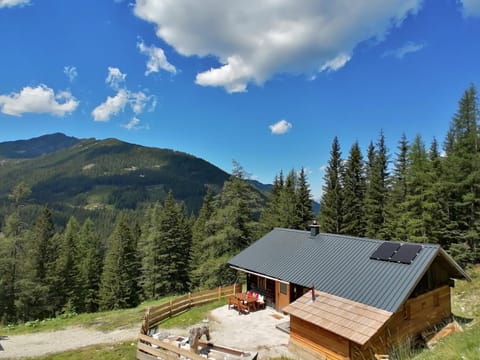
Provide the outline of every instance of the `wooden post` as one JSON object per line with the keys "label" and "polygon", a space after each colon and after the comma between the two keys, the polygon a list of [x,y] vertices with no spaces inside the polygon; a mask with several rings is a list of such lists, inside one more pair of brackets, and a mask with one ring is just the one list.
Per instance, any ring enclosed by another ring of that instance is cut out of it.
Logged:
{"label": "wooden post", "polygon": [[150,307],[148,307],[144,315],[141,328],[141,334],[146,335],[148,334],[149,328],[149,327]]}
{"label": "wooden post", "polygon": [[220,285],[218,288],[218,300],[222,299],[221,298],[221,292],[222,288]]}

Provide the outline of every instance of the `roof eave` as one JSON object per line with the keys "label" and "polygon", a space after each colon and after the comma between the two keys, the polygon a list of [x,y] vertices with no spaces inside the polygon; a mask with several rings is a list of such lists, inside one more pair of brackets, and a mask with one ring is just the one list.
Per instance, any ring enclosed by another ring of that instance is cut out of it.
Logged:
{"label": "roof eave", "polygon": [[471,277],[465,272],[449,254],[442,248],[440,248],[439,254],[443,256],[443,257],[451,266],[455,268],[461,276],[457,277],[453,278],[460,279],[462,278],[470,282],[472,281]]}

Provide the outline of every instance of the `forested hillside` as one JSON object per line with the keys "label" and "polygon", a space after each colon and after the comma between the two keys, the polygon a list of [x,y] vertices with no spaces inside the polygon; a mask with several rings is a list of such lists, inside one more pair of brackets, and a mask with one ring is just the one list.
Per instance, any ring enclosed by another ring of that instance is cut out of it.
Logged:
{"label": "forested hillside", "polygon": [[[20,160],[0,167],[2,226],[0,237],[0,322],[7,323],[49,317],[63,313],[92,311],[136,306],[140,301],[197,289],[229,284],[237,280],[236,273],[228,268],[226,261],[274,227],[306,229],[314,217],[310,188],[305,169],[291,170],[286,174],[279,170],[267,199],[248,179],[242,167],[235,163],[230,177],[214,167],[211,172],[202,173],[203,160],[172,151],[161,151],[111,140],[98,141],[91,139],[80,141],[72,147],[30,160]],[[463,95],[441,148],[436,140],[427,148],[420,135],[410,140],[401,135],[395,157],[391,156],[382,131],[375,145],[371,143],[364,156],[358,144],[353,144],[347,157],[343,157],[338,139],[333,140],[330,160],[326,172],[319,221],[322,231],[382,239],[439,243],[464,267],[479,260],[478,245],[480,229],[480,134],[478,100],[475,86],[470,86]],[[192,196],[200,196],[198,216],[192,209]]]}
{"label": "forested hillside", "polygon": [[[198,212],[204,196],[209,188],[215,193],[219,191],[229,176],[226,172],[199,158],[177,151],[139,146],[112,139],[102,140],[89,139],[74,141],[73,146],[64,148],[62,144],[67,144],[71,138],[58,135],[48,137],[52,142],[50,149],[61,148],[36,158],[7,160],[0,167],[0,205],[1,224],[6,216],[11,210],[12,203],[7,196],[17,184],[24,183],[30,192],[20,211],[24,214],[28,225],[39,212],[38,206],[48,205],[52,211],[56,225],[64,226],[71,214],[84,221],[88,216],[97,224],[106,213],[115,216],[119,210],[140,208],[152,202],[163,201],[169,191],[173,192],[177,200],[184,203],[189,213]],[[8,143],[12,148],[2,146],[7,154],[21,147],[25,153],[34,153],[39,143],[46,142],[38,138],[29,140],[28,145],[23,141]],[[47,147],[43,146],[41,151],[46,151]]]}

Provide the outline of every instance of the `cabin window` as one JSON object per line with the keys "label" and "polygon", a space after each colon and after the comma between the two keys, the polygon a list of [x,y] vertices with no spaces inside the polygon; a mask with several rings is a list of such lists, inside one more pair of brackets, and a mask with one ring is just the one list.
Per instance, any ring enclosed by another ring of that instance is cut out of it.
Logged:
{"label": "cabin window", "polygon": [[280,293],[286,295],[287,293],[287,284],[283,283],[280,283]]}

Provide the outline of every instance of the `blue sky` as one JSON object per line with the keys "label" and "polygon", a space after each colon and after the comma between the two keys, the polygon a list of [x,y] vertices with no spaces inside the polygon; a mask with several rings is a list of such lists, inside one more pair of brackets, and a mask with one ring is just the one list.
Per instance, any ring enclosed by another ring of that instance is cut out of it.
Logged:
{"label": "blue sky", "polygon": [[263,182],[271,182],[276,173],[307,168],[312,192],[316,198],[320,197],[324,167],[327,162],[333,137],[338,136],[345,157],[353,142],[358,141],[364,150],[383,128],[392,158],[403,132],[410,139],[420,133],[428,145],[434,137],[443,140],[462,93],[471,84],[480,85],[480,0],[361,0],[304,0],[300,1],[272,0],[124,0],[0,0],[0,141],[25,139],[59,131],[80,138],[94,137],[100,139],[114,137],[131,143],[183,151],[205,159],[230,172],[233,160],[238,161],[252,177]]}

